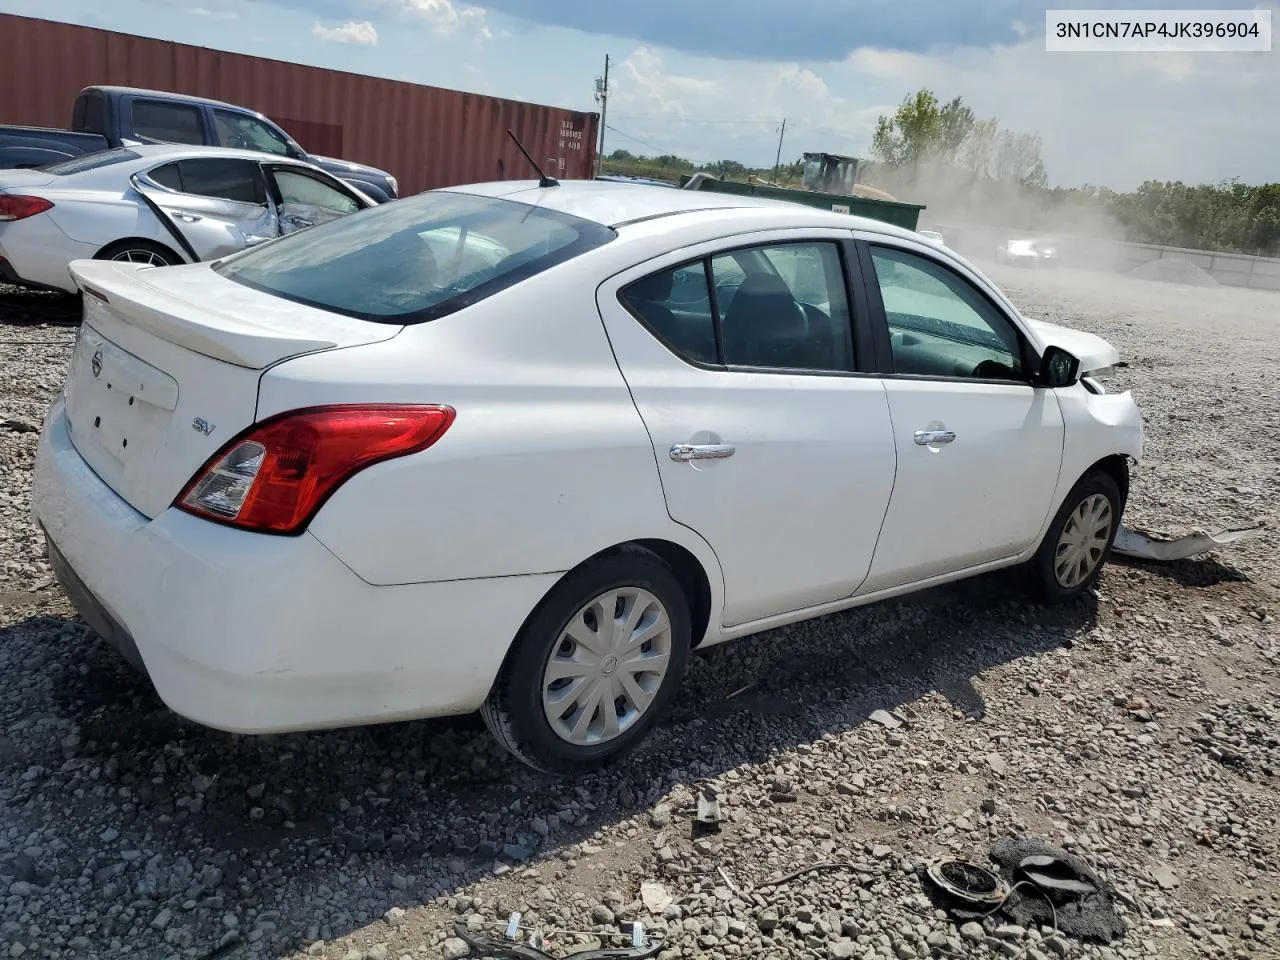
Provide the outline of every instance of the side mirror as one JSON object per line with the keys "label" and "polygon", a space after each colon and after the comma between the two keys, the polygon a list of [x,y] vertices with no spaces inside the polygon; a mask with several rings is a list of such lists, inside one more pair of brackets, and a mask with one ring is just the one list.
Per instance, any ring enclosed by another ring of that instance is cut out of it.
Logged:
{"label": "side mirror", "polygon": [[1036,385],[1048,388],[1058,388],[1070,386],[1079,379],[1080,360],[1062,348],[1051,345],[1045,351],[1041,359]]}

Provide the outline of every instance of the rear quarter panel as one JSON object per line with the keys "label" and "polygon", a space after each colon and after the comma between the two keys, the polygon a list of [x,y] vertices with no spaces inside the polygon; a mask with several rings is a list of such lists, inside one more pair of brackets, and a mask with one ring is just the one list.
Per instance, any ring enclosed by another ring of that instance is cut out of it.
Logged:
{"label": "rear quarter panel", "polygon": [[162,226],[153,213],[139,200],[131,198],[123,190],[118,193],[99,190],[65,190],[47,193],[56,206],[48,213],[61,231],[73,240],[91,245],[97,250],[120,239],[133,238],[147,239],[173,249],[179,257],[185,258],[175,241]]}
{"label": "rear quarter panel", "polygon": [[713,624],[717,623],[722,582],[714,555],[702,539],[669,519],[649,438],[615,362],[593,298],[600,271],[586,258],[562,265],[454,315],[409,327],[392,342],[295,358],[268,371],[261,384],[259,416],[318,403],[365,402],[443,403],[455,407],[458,417],[444,437],[424,453],[379,464],[353,477],[322,507],[310,530],[361,578],[378,585],[565,572],[603,549],[638,538],[663,538],[683,545],[701,561],[713,588]]}

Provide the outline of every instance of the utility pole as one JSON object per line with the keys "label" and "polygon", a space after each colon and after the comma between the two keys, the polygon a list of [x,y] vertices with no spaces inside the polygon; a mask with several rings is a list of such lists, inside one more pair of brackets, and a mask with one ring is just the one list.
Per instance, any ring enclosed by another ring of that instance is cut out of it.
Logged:
{"label": "utility pole", "polygon": [[780,159],[787,118],[783,118],[781,125],[774,171],[773,172],[772,180],[776,184],[778,180],[778,174],[780,166]]}
{"label": "utility pole", "polygon": [[601,104],[601,112],[595,172],[596,177],[601,174],[604,151],[607,111],[608,85],[610,58],[606,54],[603,78],[596,78],[596,85],[595,99]]}

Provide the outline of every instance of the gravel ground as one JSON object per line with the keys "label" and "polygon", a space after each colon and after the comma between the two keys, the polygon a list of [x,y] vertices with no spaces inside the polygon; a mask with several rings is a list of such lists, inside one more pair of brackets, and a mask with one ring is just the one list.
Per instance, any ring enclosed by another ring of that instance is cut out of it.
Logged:
{"label": "gravel ground", "polygon": [[[997,575],[770,633],[695,660],[674,714],[642,750],[612,770],[570,784],[541,778],[498,753],[475,718],[269,738],[229,737],[185,723],[81,625],[50,576],[26,508],[37,421],[61,381],[74,330],[49,323],[64,314],[0,292],[0,932],[0,957],[322,957],[346,960],[452,957],[466,952],[451,936],[453,919],[496,920],[515,910],[546,930],[605,931],[634,918],[668,934],[666,957],[1280,957],[1280,722],[1280,570],[1273,532],[1194,562],[1108,566],[1096,595],[1065,609],[1028,606],[1010,575]],[[1065,272],[1045,274],[990,268],[1028,313],[1109,336],[1130,363],[1120,383],[1135,390],[1147,418],[1149,459],[1135,476],[1130,523],[1167,532],[1280,519],[1280,455],[1269,440],[1277,424],[1280,296]],[[991,843],[1012,834],[1039,836],[1079,853],[1116,887],[1129,933],[1109,947],[1087,946],[1045,928],[954,924],[923,899],[917,865],[943,852],[984,860]],[[730,819],[716,835],[691,832],[696,788],[716,784]],[[766,879],[827,860],[851,865],[766,887]],[[571,949],[591,938],[563,932],[550,942]]]}

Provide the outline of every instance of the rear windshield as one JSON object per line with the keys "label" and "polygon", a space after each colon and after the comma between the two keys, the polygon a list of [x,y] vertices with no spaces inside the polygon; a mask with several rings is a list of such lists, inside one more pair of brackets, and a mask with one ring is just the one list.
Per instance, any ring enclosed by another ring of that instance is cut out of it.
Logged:
{"label": "rear windshield", "polygon": [[508,200],[441,191],[398,200],[312,228],[220,261],[213,269],[231,280],[295,302],[370,321],[404,324],[433,319],[456,311],[611,240],[615,231],[601,224]]}
{"label": "rear windshield", "polygon": [[56,175],[68,175],[87,171],[127,161],[140,159],[140,154],[124,148],[116,148],[86,154],[46,166],[40,169],[44,172]]}

